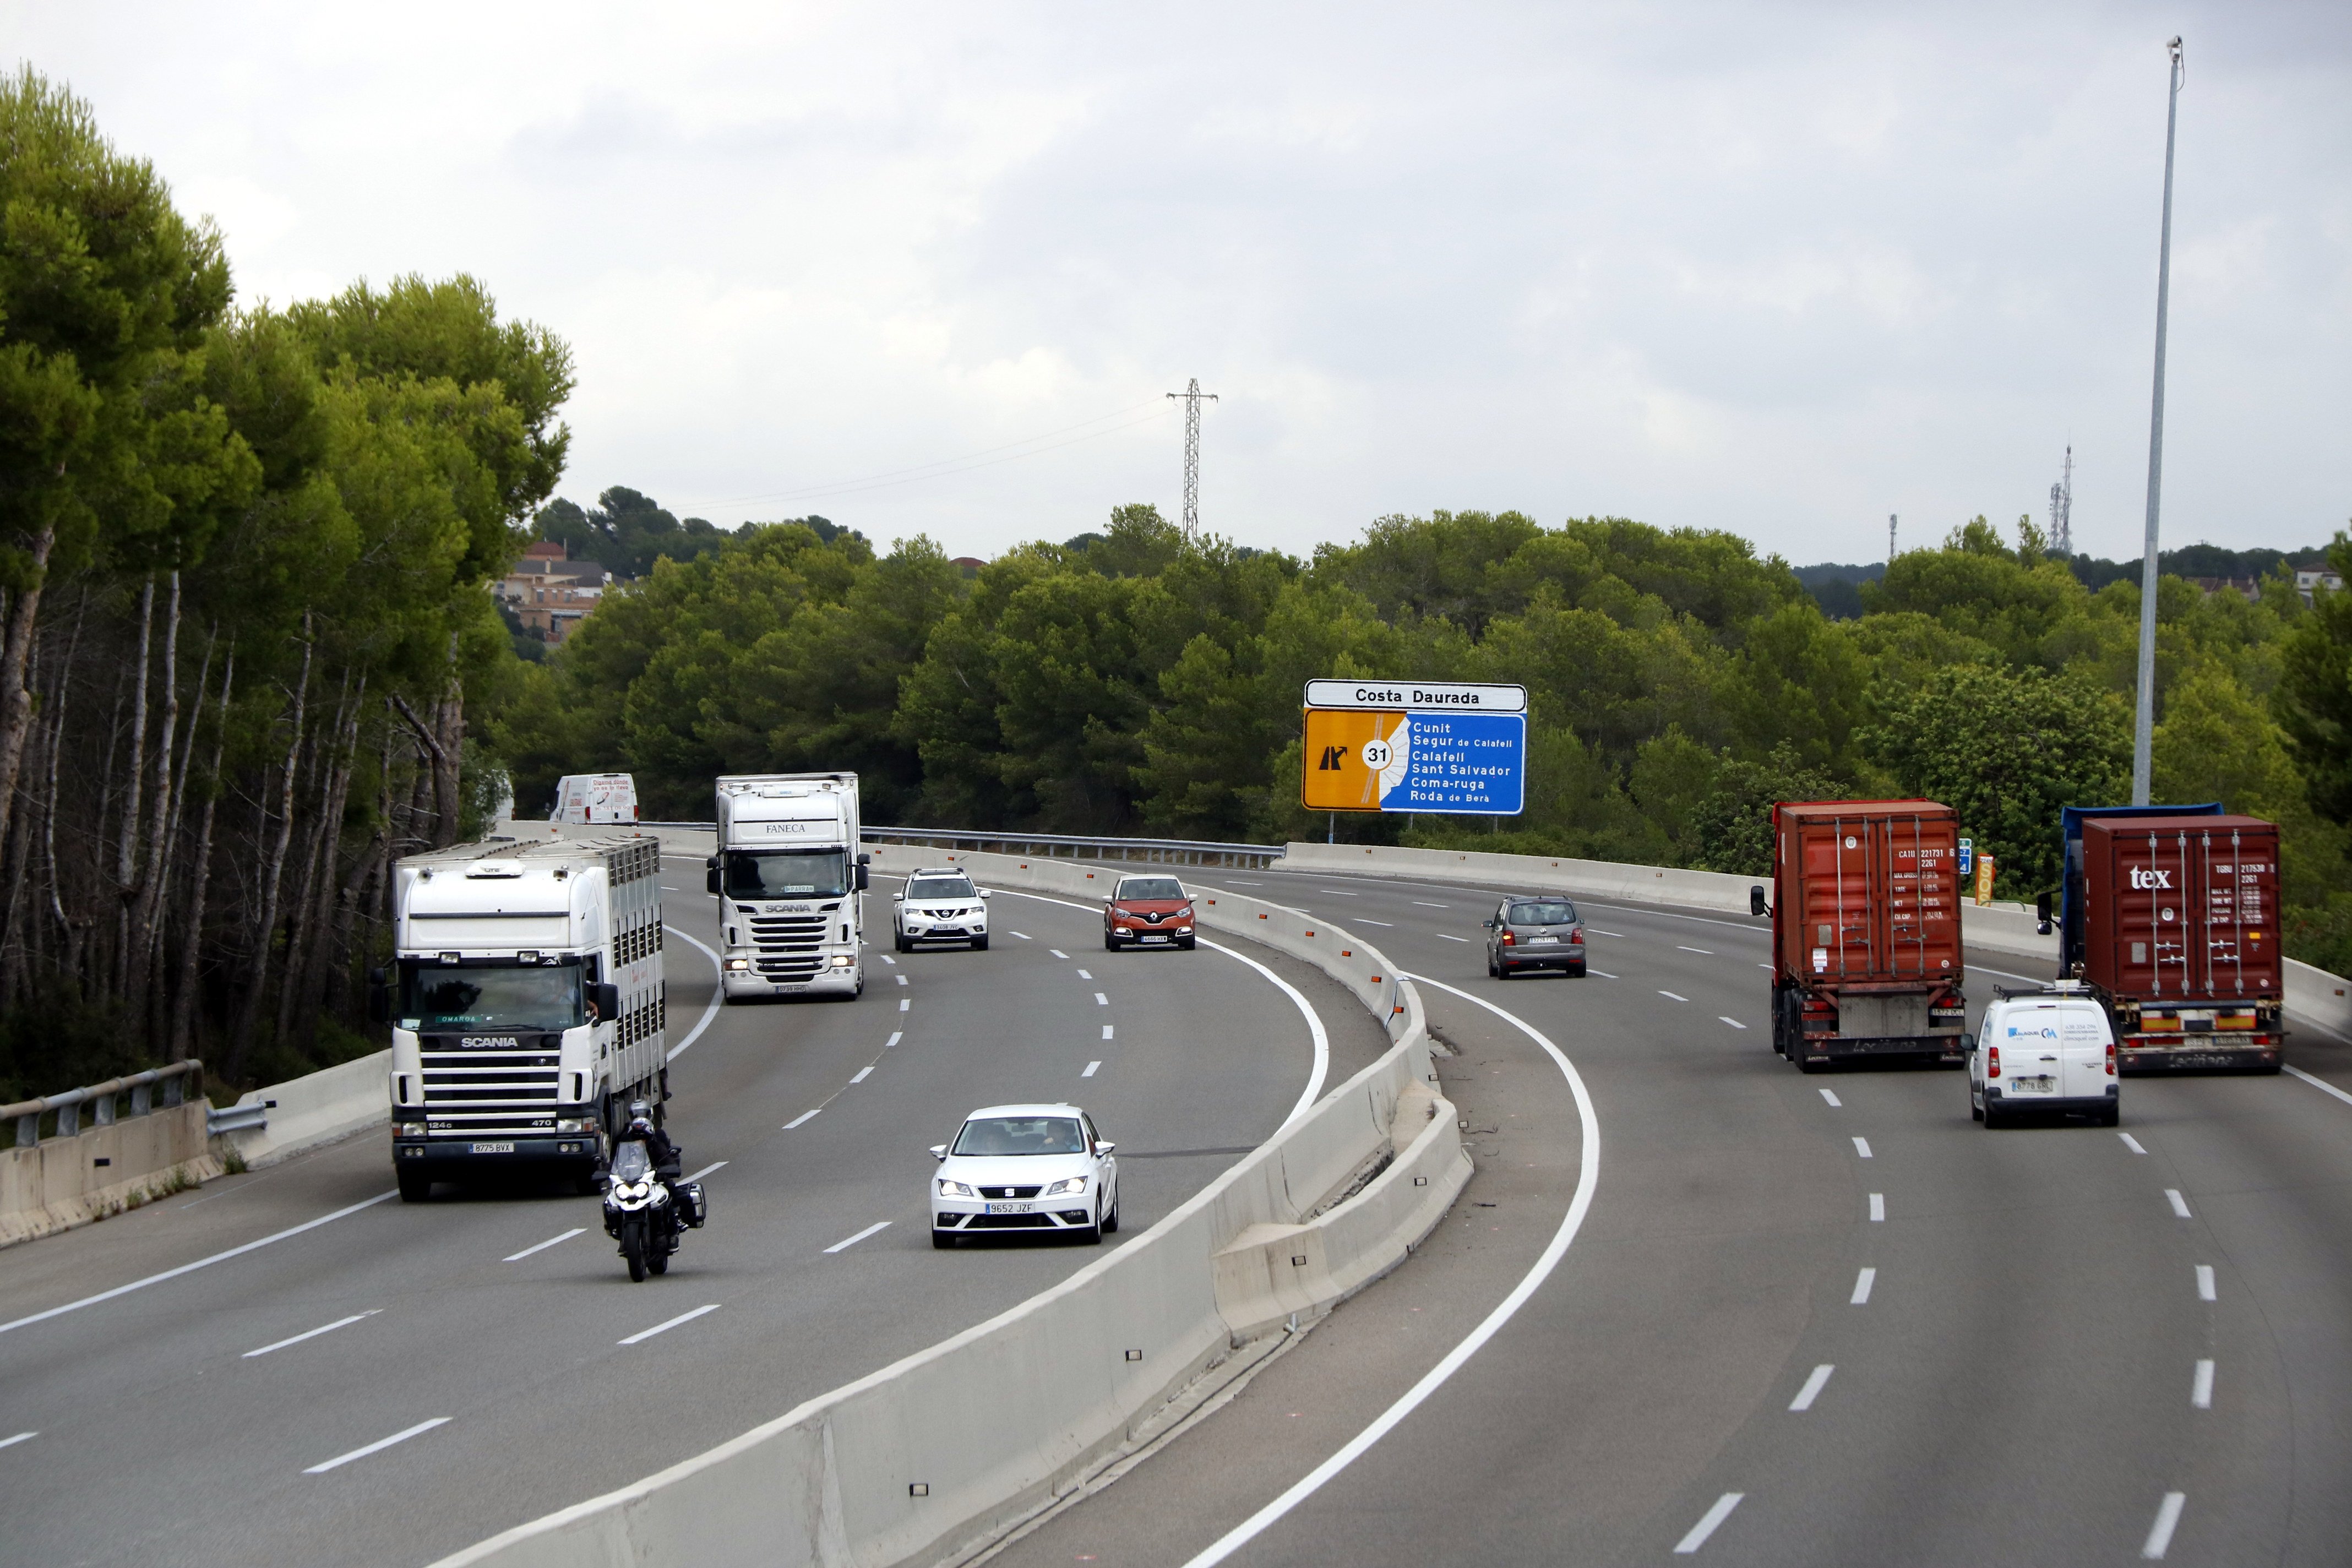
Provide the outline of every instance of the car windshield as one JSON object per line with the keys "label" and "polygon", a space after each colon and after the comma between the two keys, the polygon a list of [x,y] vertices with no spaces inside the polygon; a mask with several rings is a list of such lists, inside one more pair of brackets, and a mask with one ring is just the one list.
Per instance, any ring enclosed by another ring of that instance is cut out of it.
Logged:
{"label": "car windshield", "polygon": [[611,1173],[615,1182],[635,1182],[642,1179],[651,1172],[650,1157],[643,1142],[632,1140],[621,1143],[614,1148],[612,1159]]}
{"label": "car windshield", "polygon": [[951,1152],[960,1155],[1001,1156],[1085,1153],[1087,1146],[1078,1121],[1064,1116],[976,1118],[964,1123]]}
{"label": "car windshield", "polygon": [[972,886],[966,880],[947,879],[919,879],[909,881],[906,897],[912,901],[931,901],[970,899],[975,896]]}
{"label": "car windshield", "polygon": [[1187,897],[1178,879],[1163,877],[1140,877],[1127,879],[1120,883],[1117,896],[1120,900],[1181,900]]}
{"label": "car windshield", "polygon": [[728,896],[740,900],[802,897],[839,897],[848,889],[848,852],[836,848],[807,851],[729,851],[724,859],[724,888]]}
{"label": "car windshield", "polygon": [[403,965],[401,1027],[423,1031],[499,1029],[562,1030],[582,1024],[582,968],[577,964],[447,967],[409,963]]}
{"label": "car windshield", "polygon": [[1514,903],[1508,910],[1508,922],[1515,925],[1548,925],[1573,923],[1578,918],[1573,904],[1564,900],[1538,901]]}

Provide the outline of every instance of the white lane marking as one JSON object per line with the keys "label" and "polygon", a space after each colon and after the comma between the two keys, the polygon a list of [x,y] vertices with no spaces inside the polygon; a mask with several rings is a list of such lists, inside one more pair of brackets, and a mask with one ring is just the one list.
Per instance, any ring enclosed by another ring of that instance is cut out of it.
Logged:
{"label": "white lane marking", "polygon": [[1769,971],[1774,968],[1773,964],[1767,963],[1758,963],[1757,967],[1764,968]]}
{"label": "white lane marking", "polygon": [[1401,973],[1401,977],[1441,990],[1489,1010],[1533,1039],[1559,1067],[1574,1096],[1580,1124],[1580,1157],[1578,1184],[1558,1232],[1524,1278],[1463,1341],[1371,1423],[1314,1469],[1190,1561],[1184,1568],[1209,1568],[1222,1562],[1296,1508],[1375,1445],[1465,1364],[1516,1313],[1552,1273],[1568,1250],[1590,1210],[1600,1167],[1600,1131],[1593,1101],[1575,1067],[1552,1041],[1518,1016],[1469,992],[1422,976]]}
{"label": "white lane marking", "polygon": [[2305,1070],[2286,1063],[2283,1068],[2287,1073],[2348,1104],[2352,1104],[2352,1094]]}
{"label": "white lane marking", "polygon": [[1720,1497],[1674,1548],[1675,1554],[1696,1554],[1742,1500],[1744,1493],[1727,1492]]}
{"label": "white lane marking", "polygon": [[39,1435],[37,1430],[23,1432],[0,1439],[0,1448],[5,1448],[32,1439]]}
{"label": "white lane marking", "polygon": [[584,1233],[584,1227],[574,1227],[559,1235],[524,1248],[501,1259],[509,1262],[520,1260]]}
{"label": "white lane marking", "polygon": [[1067,959],[1069,955],[1058,949],[1048,949],[1052,955],[1059,959]]}
{"label": "white lane marking", "polygon": [[1832,1364],[1823,1363],[1815,1367],[1788,1408],[1791,1412],[1808,1411],[1830,1380],[1834,1369]]}
{"label": "white lane marking", "polygon": [[837,1254],[887,1228],[892,1222],[885,1220],[870,1226],[823,1250],[827,1254]]}
{"label": "white lane marking", "polygon": [[634,1345],[685,1323],[719,1310],[719,1304],[713,1303],[701,1306],[619,1341],[617,1344],[624,1346]]}
{"label": "white lane marking", "polygon": [[1603,931],[1599,928],[1587,927],[1590,932],[1615,939],[1623,940],[1622,934],[1612,931]]}
{"label": "white lane marking", "polygon": [[1832,1090],[1826,1088],[1822,1088],[1818,1090],[1827,1104],[1833,1108],[1842,1108],[1842,1102],[1837,1095]]}
{"label": "white lane marking", "polygon": [[1416,907],[1422,907],[1444,910],[1450,909],[1450,905],[1443,903],[1435,903],[1420,900],[1412,900]]}
{"label": "white lane marking", "polygon": [[1236,885],[1254,886],[1265,886],[1263,882],[1250,881],[1234,879],[1225,879],[1235,882]]}
{"label": "white lane marking", "polygon": [[1589,973],[1600,977],[1614,981],[1620,977],[1616,974],[1607,972],[1593,970]]}
{"label": "white lane marking", "polygon": [[1357,897],[1360,894],[1325,888],[1317,890],[1336,896]]}
{"label": "white lane marking", "polygon": [[325,1473],[346,1464],[378,1452],[449,1422],[451,1418],[444,1416],[430,1419],[324,1462],[306,1468],[302,1473],[313,1475]]}
{"label": "white lane marking", "polygon": [[1856,1305],[1867,1304],[1872,1293],[1876,1272],[1875,1267],[1865,1267],[1859,1270],[1856,1282],[1850,1298],[1850,1304]]}
{"label": "white lane marking", "polygon": [[2165,1189],[2165,1193],[2168,1203],[2176,1215],[2184,1219],[2191,1217],[2191,1212],[2181,1192],[2178,1189]]}
{"label": "white lane marking", "polygon": [[820,1114],[822,1107],[806,1111],[793,1121],[783,1125],[782,1130],[795,1130]]}
{"label": "white lane marking", "polygon": [[1677,1002],[1687,1002],[1688,998],[1669,991],[1660,990],[1657,994]]}
{"label": "white lane marking", "polygon": [[1103,1026],[1102,1039],[1107,1040],[1114,1039],[1114,1026],[1107,1024]]}
{"label": "white lane marking", "polygon": [[1859,1158],[1869,1159],[1873,1157],[1872,1150],[1865,1138],[1855,1136],[1852,1140]]}
{"label": "white lane marking", "polygon": [[894,977],[898,984],[905,986],[910,984],[908,977],[901,973]]}
{"label": "white lane marking", "polygon": [[244,1352],[240,1359],[253,1359],[355,1323],[380,1313],[380,1308],[351,1315],[283,1340]]}
{"label": "white lane marking", "polygon": [[2215,1363],[2212,1359],[2200,1359],[2196,1362],[2192,1384],[2191,1402],[2193,1409],[2211,1409]]}
{"label": "white lane marking", "polygon": [[908,1012],[910,1007],[910,999],[901,999],[898,1005],[898,1010],[902,1013]]}
{"label": "white lane marking", "polygon": [[894,1031],[885,1044],[885,1049],[894,1047],[904,1037],[903,1031]]}
{"label": "white lane marking", "polygon": [[105,1301],[208,1267],[328,1224],[394,1198],[398,1194],[394,1190],[227,1250],[70,1302],[0,1324],[0,1334]]}
{"label": "white lane marking", "polygon": [[1093,977],[1088,970],[1081,968],[1075,971],[1079,978],[1091,981]]}
{"label": "white lane marking", "polygon": [[1466,944],[1470,943],[1470,939],[1455,936],[1449,933],[1437,933],[1442,940],[1449,940]]}
{"label": "white lane marking", "polygon": [[1034,940],[1027,934],[1017,931],[1014,931],[1010,933],[1020,940],[1028,941]]}
{"label": "white lane marking", "polygon": [[1096,992],[1095,998],[1098,1005],[1108,1005],[1106,994]]}
{"label": "white lane marking", "polygon": [[682,1181],[689,1183],[698,1181],[728,1164],[729,1161],[721,1160],[713,1163],[683,1178]]}
{"label": "white lane marking", "polygon": [[873,1064],[869,1064],[853,1076],[849,1082],[854,1084],[862,1083],[873,1069]]}
{"label": "white lane marking", "polygon": [[2140,1554],[2144,1560],[2160,1560],[2165,1556],[2185,1506],[2185,1492],[2173,1491],[2165,1494]]}
{"label": "white lane marking", "polygon": [[688,1049],[709,1026],[724,1001],[723,971],[719,955],[712,949],[685,931],[665,922],[665,930],[678,936],[709,958],[714,969],[714,990],[709,1001],[693,1027],[680,1042],[667,1052],[665,1061],[675,1060]]}
{"label": "white lane marking", "polygon": [[683,892],[688,890],[682,888],[677,888],[667,885],[662,885],[662,890],[675,892]]}
{"label": "white lane marking", "polygon": [[1718,1016],[1720,1021],[1737,1029],[1744,1030],[1748,1028],[1747,1025],[1727,1016]]}
{"label": "white lane marking", "polygon": [[1099,1059],[1089,1062],[1081,1074],[1081,1078],[1093,1078],[1103,1064]]}
{"label": "white lane marking", "polygon": [[2131,1133],[2119,1131],[2118,1136],[2129,1150],[2137,1154],[2145,1155],[2147,1152]]}
{"label": "white lane marking", "polygon": [[1677,944],[1678,950],[1710,956],[1715,955],[1711,950],[1703,950],[1683,944]]}
{"label": "white lane marking", "polygon": [[2199,1299],[2203,1301],[2211,1302],[2218,1300],[2215,1270],[2212,1265],[2197,1265],[2194,1268]]}
{"label": "white lane marking", "polygon": [[1885,1216],[1885,1194],[1872,1192],[1869,1195],[1870,1220],[1874,1223],[1884,1223]]}
{"label": "white lane marking", "polygon": [[1392,927],[1396,923],[1362,917],[1359,917],[1359,923],[1387,927]]}
{"label": "white lane marking", "polygon": [[882,961],[887,965],[895,967],[896,963],[895,958],[888,955],[882,955]]}

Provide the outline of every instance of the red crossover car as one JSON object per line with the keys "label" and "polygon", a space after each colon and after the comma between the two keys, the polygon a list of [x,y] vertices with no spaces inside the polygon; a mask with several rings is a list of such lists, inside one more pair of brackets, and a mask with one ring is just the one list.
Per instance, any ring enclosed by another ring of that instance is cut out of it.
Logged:
{"label": "red crossover car", "polygon": [[1122,876],[1105,905],[1104,933],[1106,950],[1117,951],[1124,947],[1171,946],[1191,949],[1195,946],[1192,902],[1177,879],[1170,876]]}

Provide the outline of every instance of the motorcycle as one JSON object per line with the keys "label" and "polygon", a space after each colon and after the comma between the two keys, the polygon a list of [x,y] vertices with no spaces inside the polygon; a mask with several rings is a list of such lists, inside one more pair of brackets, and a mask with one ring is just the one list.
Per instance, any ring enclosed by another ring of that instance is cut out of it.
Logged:
{"label": "motorcycle", "polygon": [[677,1183],[675,1191],[653,1165],[644,1144],[631,1140],[615,1147],[609,1173],[603,1178],[604,1229],[617,1242],[633,1282],[642,1282],[648,1273],[665,1274],[684,1229],[700,1228],[707,1219],[707,1208],[700,1183]]}

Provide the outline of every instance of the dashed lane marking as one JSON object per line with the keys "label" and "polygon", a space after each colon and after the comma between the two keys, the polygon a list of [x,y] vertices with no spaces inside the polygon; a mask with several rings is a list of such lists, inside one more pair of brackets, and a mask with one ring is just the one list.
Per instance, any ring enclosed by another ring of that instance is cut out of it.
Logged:
{"label": "dashed lane marking", "polygon": [[1877,1270],[1870,1266],[1859,1269],[1857,1279],[1850,1298],[1850,1304],[1856,1305],[1867,1304],[1872,1293]]}
{"label": "dashed lane marking", "polygon": [[1657,994],[1680,1003],[1684,1003],[1688,1001],[1687,997],[1662,989]]}
{"label": "dashed lane marking", "polygon": [[1364,917],[1358,917],[1358,923],[1370,924],[1385,927],[1393,927],[1394,922],[1374,920]]}
{"label": "dashed lane marking", "polygon": [[1103,1064],[1098,1058],[1089,1062],[1080,1074],[1082,1078],[1093,1078]]}
{"label": "dashed lane marking", "polygon": [[910,999],[901,999],[898,1005],[898,1010],[902,1013],[908,1012],[910,1007]]}
{"label": "dashed lane marking", "polygon": [[2192,1381],[2191,1403],[2194,1409],[2210,1410],[2212,1403],[2215,1363],[2212,1359],[2200,1359],[2196,1362]]}
{"label": "dashed lane marking", "polygon": [[793,1121],[783,1125],[782,1130],[795,1130],[820,1114],[822,1107],[806,1111]]}
{"label": "dashed lane marking", "polygon": [[2203,1301],[2212,1302],[2218,1300],[2215,1270],[2213,1265],[2195,1265],[2195,1277],[2199,1299]]}
{"label": "dashed lane marking", "polygon": [[1097,991],[1094,995],[1098,1005],[1108,1005],[1108,999],[1105,994]]}
{"label": "dashed lane marking", "polygon": [[1081,968],[1075,972],[1080,979],[1091,980],[1093,977],[1088,970]]}
{"label": "dashed lane marking", "polygon": [[1748,1026],[1745,1023],[1727,1016],[1718,1016],[1720,1021],[1736,1029],[1746,1030]]}
{"label": "dashed lane marking", "polygon": [[1837,1095],[1832,1090],[1826,1088],[1822,1088],[1818,1090],[1828,1105],[1833,1108],[1838,1108],[1842,1106],[1842,1102]]}
{"label": "dashed lane marking", "polygon": [[824,1249],[826,1254],[838,1254],[889,1226],[892,1222],[886,1220],[870,1226]]}
{"label": "dashed lane marking", "polygon": [[1060,949],[1049,949],[1049,952],[1057,959],[1066,960],[1070,956]]}
{"label": "dashed lane marking", "polygon": [[1471,940],[1448,933],[1437,933],[1442,940],[1448,940],[1467,944]]}
{"label": "dashed lane marking", "polygon": [[903,1031],[894,1031],[885,1044],[885,1049],[893,1047],[902,1040],[904,1037]]}
{"label": "dashed lane marking", "polygon": [[1448,910],[1452,906],[1443,903],[1435,903],[1420,900],[1412,900],[1413,904],[1417,907]]}
{"label": "dashed lane marking", "polygon": [[321,1463],[306,1468],[302,1473],[312,1475],[322,1474],[356,1460],[376,1453],[448,1423],[452,1418],[445,1416],[430,1419]]}
{"label": "dashed lane marking", "polygon": [[584,1233],[584,1227],[574,1227],[559,1235],[524,1248],[501,1259],[509,1262],[520,1260]]}
{"label": "dashed lane marking", "polygon": [[616,1342],[620,1346],[635,1345],[683,1324],[719,1310],[719,1304],[711,1303],[695,1309]]}
{"label": "dashed lane marking", "polygon": [[1114,1026],[1107,1024],[1103,1026],[1102,1037],[1105,1041],[1114,1038]]}
{"label": "dashed lane marking", "polygon": [[724,1160],[719,1160],[700,1169],[682,1179],[687,1182],[698,1181],[727,1165],[730,1162]]}
{"label": "dashed lane marking", "polygon": [[1807,1412],[1829,1382],[1834,1369],[1833,1364],[1824,1363],[1815,1367],[1788,1408],[1791,1412]]}
{"label": "dashed lane marking", "polygon": [[1874,1223],[1884,1223],[1885,1218],[1885,1194],[1872,1192],[1869,1195],[1869,1218]]}
{"label": "dashed lane marking", "polygon": [[1715,955],[1712,950],[1704,950],[1684,944],[1677,944],[1678,950],[1709,956]]}
{"label": "dashed lane marking", "polygon": [[1720,1497],[1673,1549],[1675,1554],[1696,1554],[1716,1531],[1730,1515],[1745,1496],[1739,1492],[1727,1492]]}
{"label": "dashed lane marking", "polygon": [[[381,1313],[382,1309],[373,1309],[350,1315],[336,1321],[243,1353],[241,1359],[253,1359],[322,1335]],[[576,1229],[567,1235],[581,1234]],[[553,1244],[542,1243],[542,1247]]]}
{"label": "dashed lane marking", "polygon": [[2176,1216],[2185,1219],[2192,1217],[2190,1210],[2182,1193],[2178,1189],[2168,1188],[2164,1191],[2168,1201]]}
{"label": "dashed lane marking", "polygon": [[2130,1132],[2118,1132],[2118,1136],[2127,1148],[2136,1154],[2145,1155],[2147,1152]]}
{"label": "dashed lane marking", "polygon": [[37,1430],[21,1432],[4,1438],[0,1438],[0,1448],[5,1448],[29,1440],[38,1436]]}
{"label": "dashed lane marking", "polygon": [[1620,978],[1617,974],[1608,972],[1591,970],[1591,973],[1599,977],[1614,981]]}
{"label": "dashed lane marking", "polygon": [[1858,1157],[1864,1159],[1873,1158],[1873,1152],[1866,1138],[1855,1135],[1852,1140]]}
{"label": "dashed lane marking", "polygon": [[2144,1560],[2162,1560],[2166,1555],[2185,1506],[2185,1492],[2174,1491],[2165,1494],[2150,1531],[2144,1543],[2141,1555]]}
{"label": "dashed lane marking", "polygon": [[1014,930],[1010,933],[1019,940],[1027,941],[1034,940],[1027,934]]}
{"label": "dashed lane marking", "polygon": [[862,1083],[870,1074],[874,1070],[873,1064],[868,1064],[853,1076],[849,1082],[853,1084]]}

